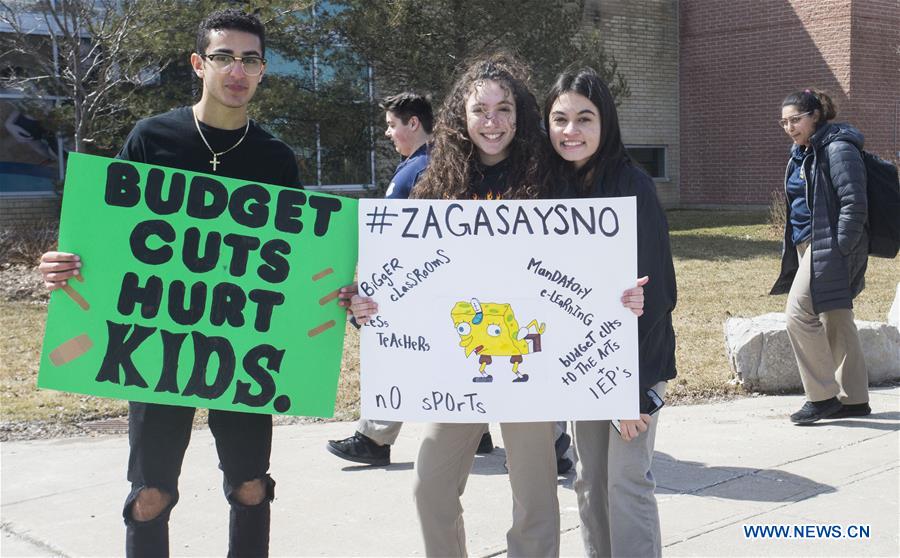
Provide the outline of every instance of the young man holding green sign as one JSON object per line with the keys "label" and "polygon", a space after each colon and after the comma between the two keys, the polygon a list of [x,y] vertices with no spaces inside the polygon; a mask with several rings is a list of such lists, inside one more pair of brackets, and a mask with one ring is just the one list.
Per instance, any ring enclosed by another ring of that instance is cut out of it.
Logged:
{"label": "young man holding green sign", "polygon": [[[264,27],[256,17],[233,9],[212,13],[199,25],[196,50],[191,56],[193,70],[203,83],[201,100],[193,106],[180,108],[138,122],[118,155],[120,159],[251,181],[300,188],[299,175],[293,150],[250,120],[246,111],[266,68]],[[126,526],[126,552],[128,556],[168,556],[168,516],[178,500],[178,480],[184,455],[189,442],[195,408],[130,401],[129,408],[129,440],[131,449],[127,479],[133,484],[123,510]],[[230,506],[229,556],[264,556],[268,554],[270,507],[275,483],[268,474],[272,432],[272,415],[210,410],[209,419],[225,480],[225,494]],[[48,289],[64,287],[67,280],[78,275],[81,262],[76,254],[52,251],[43,255],[40,267]]]}

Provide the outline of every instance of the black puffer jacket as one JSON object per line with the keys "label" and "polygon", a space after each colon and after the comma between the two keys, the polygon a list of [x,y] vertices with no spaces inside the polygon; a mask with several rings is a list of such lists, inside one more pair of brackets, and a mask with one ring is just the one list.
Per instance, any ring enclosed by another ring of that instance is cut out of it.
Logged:
{"label": "black puffer jacket", "polygon": [[[802,160],[804,175],[808,177],[806,199],[810,206],[812,224],[811,241],[811,294],[814,310],[818,313],[844,308],[852,308],[852,299],[864,289],[864,276],[867,264],[868,238],[866,231],[867,214],[866,173],[861,153],[864,141],[863,135],[850,125],[831,123],[821,127],[810,139],[811,153]],[[789,291],[798,267],[798,255],[791,238],[789,213],[785,230],[780,276],[769,294],[783,294]],[[791,158],[788,164],[785,177],[785,185],[796,164]]]}

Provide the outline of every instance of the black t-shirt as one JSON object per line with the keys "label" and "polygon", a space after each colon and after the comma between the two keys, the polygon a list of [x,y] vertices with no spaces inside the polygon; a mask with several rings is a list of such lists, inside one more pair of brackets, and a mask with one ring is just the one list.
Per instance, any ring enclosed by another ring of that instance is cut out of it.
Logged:
{"label": "black t-shirt", "polygon": [[[191,107],[181,107],[168,112],[141,120],[137,123],[117,156],[120,159],[269,184],[302,188],[295,156],[290,147],[264,130],[252,120],[245,138],[237,147],[218,157],[218,165],[214,172],[211,162],[213,155],[204,143],[196,129]],[[218,153],[234,145],[244,133],[244,127],[234,130],[224,130],[207,126],[201,122],[200,127],[211,148]]]}
{"label": "black t-shirt", "polygon": [[476,199],[500,199],[507,188],[507,179],[509,168],[509,157],[491,167],[478,162],[473,165],[472,175],[470,188]]}

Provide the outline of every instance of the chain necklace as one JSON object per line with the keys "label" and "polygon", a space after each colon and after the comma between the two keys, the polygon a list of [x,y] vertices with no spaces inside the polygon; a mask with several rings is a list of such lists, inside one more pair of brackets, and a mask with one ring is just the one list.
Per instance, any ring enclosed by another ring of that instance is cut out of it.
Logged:
{"label": "chain necklace", "polygon": [[214,173],[217,169],[217,167],[220,163],[218,157],[227,153],[239,146],[245,138],[249,130],[250,120],[248,117],[244,132],[240,139],[233,145],[227,149],[218,153],[213,150],[204,135],[200,127],[196,112],[192,106],[192,114],[196,128],[203,142],[213,156],[212,160],[210,161]]}

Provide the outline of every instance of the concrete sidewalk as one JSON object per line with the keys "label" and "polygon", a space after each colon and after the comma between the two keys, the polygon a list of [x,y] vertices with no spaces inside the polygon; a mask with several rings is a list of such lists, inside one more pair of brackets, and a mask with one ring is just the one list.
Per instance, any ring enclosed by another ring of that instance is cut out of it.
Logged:
{"label": "concrete sidewalk", "polygon": [[[786,417],[803,403],[802,396],[756,397],[716,404],[668,407],[662,411],[654,463],[663,534],[664,554],[674,556],[900,556],[900,505],[900,387],[872,391],[873,415],[864,418],[827,421],[805,428],[790,425]],[[272,556],[417,556],[423,553],[411,493],[413,463],[423,429],[421,424],[407,424],[392,451],[394,464],[385,468],[356,467],[325,452],[325,440],[350,436],[355,426],[349,422],[276,427],[271,471],[278,483],[273,513],[271,552]],[[127,437],[107,437],[3,443],[2,448],[2,556],[120,556],[124,550],[124,532],[120,508],[129,486],[124,478],[127,458]],[[212,436],[205,430],[195,432],[183,469],[180,501],[171,518],[171,547],[173,556],[224,556],[228,510],[223,498]],[[499,448],[491,456],[477,457],[463,500],[471,556],[505,555],[505,532],[511,521],[511,494],[503,466],[504,452]],[[839,525],[845,535],[851,525],[869,525],[869,538],[747,539],[743,525],[789,525]],[[582,556],[572,475],[560,478],[562,556]],[[495,441],[502,446],[499,427],[492,428]]]}

